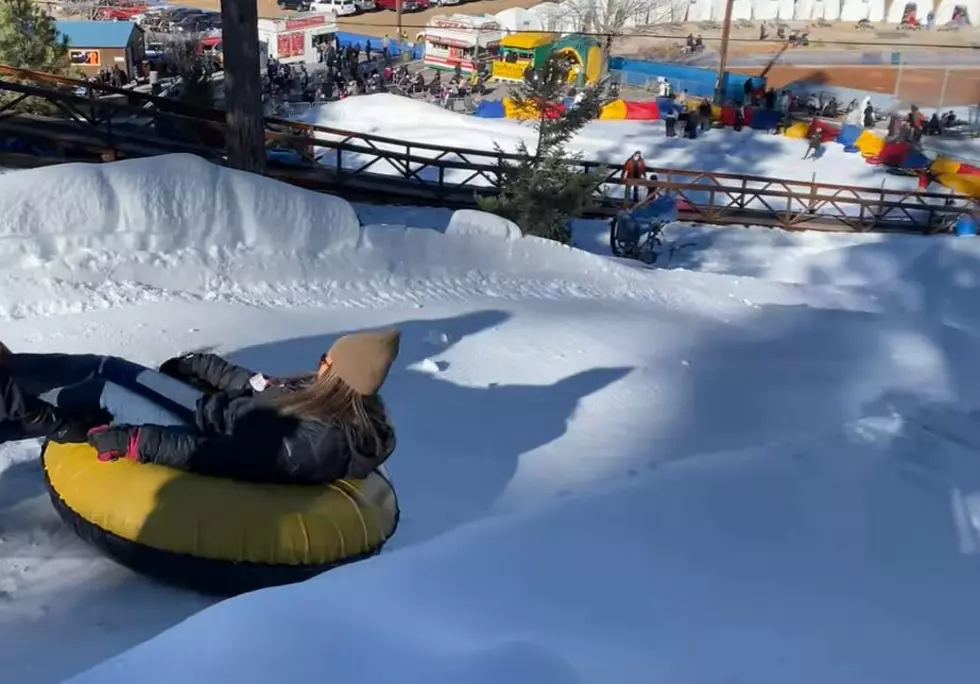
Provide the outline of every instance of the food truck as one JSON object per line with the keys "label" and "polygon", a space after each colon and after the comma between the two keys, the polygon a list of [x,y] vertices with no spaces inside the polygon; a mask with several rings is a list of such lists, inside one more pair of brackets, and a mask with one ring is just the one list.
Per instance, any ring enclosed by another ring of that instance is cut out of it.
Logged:
{"label": "food truck", "polygon": [[489,63],[496,55],[500,41],[505,34],[501,25],[491,16],[476,16],[459,14],[434,16],[427,24],[425,34],[424,66],[437,69],[452,70],[459,64],[463,73],[469,74],[477,71],[479,65]]}
{"label": "food truck", "polygon": [[266,45],[265,55],[277,60],[281,63],[315,63],[319,60],[317,47],[320,43],[332,41],[337,31],[336,14],[332,12],[311,12],[307,13],[297,13],[279,18],[259,18],[258,23],[259,42]]}

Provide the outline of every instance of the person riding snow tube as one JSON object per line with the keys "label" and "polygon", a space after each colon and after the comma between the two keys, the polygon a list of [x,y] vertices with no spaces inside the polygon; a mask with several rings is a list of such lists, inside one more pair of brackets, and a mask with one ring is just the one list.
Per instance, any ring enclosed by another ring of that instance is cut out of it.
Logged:
{"label": "person riding snow tube", "polygon": [[1,364],[25,394],[42,398],[61,411],[100,408],[112,415],[113,423],[89,431],[86,444],[46,443],[41,460],[55,510],[80,536],[123,564],[160,580],[223,596],[302,580],[338,565],[377,553],[398,527],[398,503],[383,466],[396,443],[379,391],[397,355],[400,337],[397,331],[359,333],[342,337],[320,359],[315,373],[293,378],[277,379],[232,364],[213,354],[189,354],[167,360],[158,372],[117,357],[63,354],[7,354]]}

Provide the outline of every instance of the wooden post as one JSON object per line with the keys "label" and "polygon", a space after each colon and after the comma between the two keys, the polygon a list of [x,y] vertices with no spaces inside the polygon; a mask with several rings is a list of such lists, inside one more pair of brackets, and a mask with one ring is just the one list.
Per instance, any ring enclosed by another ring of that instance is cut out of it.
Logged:
{"label": "wooden post", "polygon": [[715,104],[720,105],[724,105],[724,77],[727,66],[727,61],[733,10],[734,0],[727,0],[726,5],[720,46],[719,50],[720,54],[717,75],[717,83],[715,93]]}
{"label": "wooden post", "polygon": [[266,164],[264,132],[264,119],[261,95],[261,65],[259,57],[258,20],[257,3],[253,0],[222,0],[221,5],[224,66],[224,96],[226,115],[226,149],[229,167],[261,174],[265,172]]}

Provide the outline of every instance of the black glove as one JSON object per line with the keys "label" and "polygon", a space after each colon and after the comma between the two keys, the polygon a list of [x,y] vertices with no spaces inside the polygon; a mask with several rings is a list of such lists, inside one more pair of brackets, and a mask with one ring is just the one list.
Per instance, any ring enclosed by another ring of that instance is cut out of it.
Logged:
{"label": "black glove", "polygon": [[102,426],[94,428],[87,433],[87,442],[96,449],[100,461],[113,461],[124,458],[138,462],[139,450],[139,428],[127,425],[118,425],[114,426]]}
{"label": "black glove", "polygon": [[53,409],[53,415],[56,421],[55,425],[48,436],[51,441],[62,443],[83,443],[87,441],[87,434],[94,427],[108,423],[112,419],[112,415],[100,408],[74,412],[67,412],[61,409]]}
{"label": "black glove", "polygon": [[161,364],[158,369],[160,373],[167,375],[174,378],[181,379],[181,376],[179,372],[179,364],[183,357],[181,355],[176,357],[172,357]]}

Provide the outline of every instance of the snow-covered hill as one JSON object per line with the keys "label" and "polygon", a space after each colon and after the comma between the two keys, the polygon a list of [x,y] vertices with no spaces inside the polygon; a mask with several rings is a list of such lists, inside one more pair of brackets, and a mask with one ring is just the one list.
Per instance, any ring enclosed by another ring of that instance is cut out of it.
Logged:
{"label": "snow-covered hill", "polygon": [[0,446],[0,658],[5,682],[50,684],[97,665],[75,682],[359,681],[508,682],[708,681],[881,682],[968,679],[980,664],[970,637],[980,627],[974,589],[980,576],[978,421],[970,411],[980,403],[975,296],[980,243],[964,239],[788,234],[770,230],[675,227],[671,269],[653,270],[603,254],[603,224],[576,225],[579,250],[514,235],[512,226],[473,212],[357,206],[176,156],[93,167],[81,165],[0,175],[0,275],[2,340],[15,349],[109,352],[152,364],[187,349],[211,348],[253,368],[283,373],[312,365],[337,334],[361,327],[396,324],[404,330],[402,354],[385,391],[400,438],[390,465],[404,512],[401,528],[383,555],[299,585],[224,602],[153,638],[211,603],[208,599],[154,585],[102,559],[62,528],[44,495],[33,443]]}

